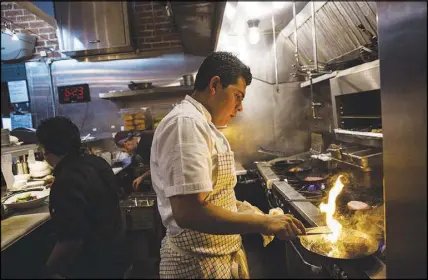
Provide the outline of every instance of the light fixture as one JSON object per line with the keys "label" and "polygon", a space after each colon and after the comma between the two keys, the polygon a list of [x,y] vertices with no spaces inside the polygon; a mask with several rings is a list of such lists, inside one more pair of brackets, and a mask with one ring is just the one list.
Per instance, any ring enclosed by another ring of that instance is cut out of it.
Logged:
{"label": "light fixture", "polygon": [[19,38],[17,35],[15,30],[13,31],[12,40],[16,41],[20,39]]}
{"label": "light fixture", "polygon": [[249,42],[252,44],[257,44],[260,39],[259,29],[258,26],[260,22],[260,21],[256,19],[257,20],[250,20],[247,22],[249,29]]}
{"label": "light fixture", "polygon": [[225,13],[228,19],[231,20],[233,19],[236,12],[236,8],[232,6],[228,1],[226,4]]}
{"label": "light fixture", "polygon": [[279,10],[285,7],[286,3],[286,2],[273,1],[272,4],[274,9]]}

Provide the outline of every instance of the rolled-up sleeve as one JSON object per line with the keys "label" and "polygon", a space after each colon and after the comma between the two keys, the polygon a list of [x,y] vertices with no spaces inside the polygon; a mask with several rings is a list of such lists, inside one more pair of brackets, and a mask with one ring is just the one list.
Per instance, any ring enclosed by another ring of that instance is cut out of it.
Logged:
{"label": "rolled-up sleeve", "polygon": [[189,194],[212,191],[212,162],[210,150],[210,136],[202,123],[194,119],[186,117],[178,118],[166,128],[159,136],[158,151],[160,170],[165,171],[165,179],[167,185],[164,188],[165,196],[169,197],[177,195]]}

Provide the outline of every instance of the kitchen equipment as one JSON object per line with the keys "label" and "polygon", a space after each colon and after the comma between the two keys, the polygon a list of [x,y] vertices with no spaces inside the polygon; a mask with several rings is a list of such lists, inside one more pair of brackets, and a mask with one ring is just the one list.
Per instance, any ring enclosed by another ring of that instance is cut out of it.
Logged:
{"label": "kitchen equipment", "polygon": [[309,170],[311,171],[306,171],[298,172],[295,174],[297,178],[298,179],[303,182],[312,183],[312,184],[321,183],[325,181],[328,177],[328,174],[324,173],[326,172],[317,171]]}
{"label": "kitchen equipment", "polygon": [[5,146],[9,146],[10,144],[10,131],[7,129],[3,129],[2,127],[1,132],[1,147]]}
{"label": "kitchen equipment", "polygon": [[326,227],[320,227],[306,228],[306,233],[298,236],[315,235],[326,234],[330,234],[332,233],[330,229],[329,228],[325,226]]}
{"label": "kitchen equipment", "polygon": [[373,238],[365,233],[349,229],[342,229],[342,232],[336,245],[341,245],[337,251],[334,250],[335,245],[326,239],[324,235],[300,236],[299,238],[303,247],[314,253],[325,257],[339,259],[357,259],[372,255],[378,250],[378,242]]}
{"label": "kitchen equipment", "polygon": [[153,87],[151,82],[148,82],[136,83],[132,81],[128,84],[128,88],[131,90],[140,90],[149,89]]}
{"label": "kitchen equipment", "polygon": [[[7,206],[9,208],[18,209],[22,209],[33,208],[41,206],[49,196],[49,190],[45,190],[41,191],[28,191],[15,194],[12,195],[3,202],[3,204]],[[33,200],[17,203],[15,203],[17,199],[26,195],[29,194],[32,196],[36,196],[38,198]]]}
{"label": "kitchen equipment", "polygon": [[127,230],[137,230],[150,229],[154,227],[155,209],[155,199],[151,197],[144,196],[138,197],[133,197],[131,196],[124,200],[120,201],[120,207],[124,210],[126,220]]}
{"label": "kitchen equipment", "polygon": [[194,85],[194,79],[193,75],[187,74],[189,75],[184,75],[182,76],[183,80],[183,85],[185,86],[189,86],[189,87]]}

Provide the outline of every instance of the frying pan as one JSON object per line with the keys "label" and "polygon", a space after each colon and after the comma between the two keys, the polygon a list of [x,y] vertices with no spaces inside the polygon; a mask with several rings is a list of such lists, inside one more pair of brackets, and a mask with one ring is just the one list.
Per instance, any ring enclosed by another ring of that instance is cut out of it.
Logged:
{"label": "frying pan", "polygon": [[[310,171],[304,171],[298,172],[295,174],[297,178],[298,179],[303,182],[312,183],[320,183],[324,182],[327,178],[328,176],[329,175],[324,172],[318,171],[314,171],[308,170]],[[318,177],[321,179],[317,180],[306,180],[307,177]]]}
{"label": "frying pan", "polygon": [[378,242],[372,237],[360,231],[349,229],[343,229],[340,237],[336,244],[340,244],[344,245],[340,250],[330,253],[334,245],[329,242],[324,234],[318,235],[306,235],[298,236],[303,247],[309,251],[322,256],[335,259],[357,259],[372,255],[378,250]]}

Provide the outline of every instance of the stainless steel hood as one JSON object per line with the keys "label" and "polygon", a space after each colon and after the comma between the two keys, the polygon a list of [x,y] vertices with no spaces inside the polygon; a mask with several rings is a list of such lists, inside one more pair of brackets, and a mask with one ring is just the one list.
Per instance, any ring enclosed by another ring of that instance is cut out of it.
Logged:
{"label": "stainless steel hood", "polygon": [[332,96],[334,96],[359,92],[378,90],[380,89],[380,79],[379,60],[375,60],[375,61],[359,65],[342,71],[338,71],[338,74],[334,78],[330,79],[330,84]]}

